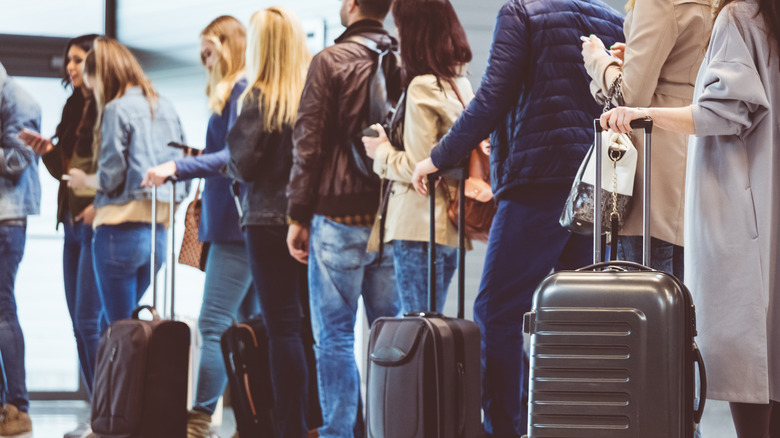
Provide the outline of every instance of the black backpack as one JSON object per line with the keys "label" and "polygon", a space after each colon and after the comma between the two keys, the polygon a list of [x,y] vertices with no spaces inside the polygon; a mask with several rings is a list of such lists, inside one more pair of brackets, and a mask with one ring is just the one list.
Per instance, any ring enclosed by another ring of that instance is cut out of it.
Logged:
{"label": "black backpack", "polygon": [[399,62],[397,53],[393,51],[392,46],[380,47],[378,43],[364,36],[355,35],[347,38],[343,42],[352,42],[362,45],[377,55],[377,61],[374,66],[374,70],[369,81],[369,93],[367,105],[367,113],[359,132],[348,139],[354,169],[367,178],[374,181],[380,180],[373,170],[373,160],[367,156],[361,139],[363,135],[362,130],[375,123],[383,124],[387,130],[388,123],[392,118],[400,92],[400,77],[393,77],[398,71]]}

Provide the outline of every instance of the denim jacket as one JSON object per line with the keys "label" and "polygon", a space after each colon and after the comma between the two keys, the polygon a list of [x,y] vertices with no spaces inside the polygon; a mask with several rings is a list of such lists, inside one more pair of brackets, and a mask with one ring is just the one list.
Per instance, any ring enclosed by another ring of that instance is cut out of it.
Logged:
{"label": "denim jacket", "polygon": [[39,213],[41,190],[38,172],[38,159],[30,147],[26,146],[17,136],[23,127],[40,133],[41,111],[39,106],[28,93],[22,89],[8,76],[4,67],[0,63],[0,220],[24,218],[28,215]]}
{"label": "denim jacket", "polygon": [[[132,87],[127,90],[123,96],[108,103],[104,108],[101,129],[101,148],[97,171],[99,187],[93,204],[97,208],[107,205],[121,205],[133,201],[151,198],[151,189],[142,187],[141,182],[148,168],[155,166],[164,162],[181,158],[183,153],[178,149],[166,145],[172,141],[186,143],[180,121],[172,104],[166,99],[160,96],[154,106],[154,114],[151,114],[149,104],[139,87]],[[159,200],[167,202],[170,198],[170,184],[165,184],[158,189]],[[180,202],[187,196],[187,186],[183,183],[177,183],[177,195],[176,202]]]}

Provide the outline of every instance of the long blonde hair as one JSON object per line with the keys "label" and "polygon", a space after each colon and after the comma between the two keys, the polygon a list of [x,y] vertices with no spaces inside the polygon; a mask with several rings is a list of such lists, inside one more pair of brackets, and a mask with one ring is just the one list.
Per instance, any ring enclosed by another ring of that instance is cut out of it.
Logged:
{"label": "long blonde hair", "polygon": [[637,0],[628,0],[628,1],[625,6],[625,10],[628,12],[634,9],[636,1]]}
{"label": "long blonde hair", "polygon": [[218,64],[208,72],[208,80],[206,88],[206,94],[209,99],[209,109],[217,115],[221,114],[236,82],[242,75],[245,67],[246,31],[243,25],[236,18],[225,15],[216,18],[202,30],[200,36],[212,42],[216,47],[218,55]]}
{"label": "long blonde hair", "polygon": [[249,36],[246,55],[248,86],[241,98],[242,103],[254,88],[260,90],[262,96],[257,103],[264,117],[263,121],[267,130],[280,131],[286,126],[294,125],[308,67],[311,60],[311,55],[306,44],[306,35],[298,18],[288,9],[282,6],[273,6],[254,13],[250,19]]}
{"label": "long blonde hair", "polygon": [[149,104],[150,112],[153,118],[158,95],[137,60],[127,48],[113,38],[102,36],[95,39],[92,50],[89,51],[85,59],[84,68],[85,76],[92,80],[90,84],[95,98],[98,114],[94,132],[93,149],[93,161],[98,159],[101,142],[101,130],[104,108],[110,102],[123,96],[128,87],[135,86],[140,87]]}

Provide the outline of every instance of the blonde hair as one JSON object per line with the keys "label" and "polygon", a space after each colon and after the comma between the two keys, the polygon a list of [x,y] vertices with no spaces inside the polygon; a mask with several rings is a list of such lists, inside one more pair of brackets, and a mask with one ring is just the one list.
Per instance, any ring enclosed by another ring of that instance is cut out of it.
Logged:
{"label": "blonde hair", "polygon": [[311,55],[306,44],[306,35],[298,18],[287,8],[280,6],[273,6],[254,13],[251,18],[249,29],[250,37],[248,41],[246,54],[248,86],[240,100],[242,104],[255,88],[261,91],[261,97],[257,103],[263,115],[265,128],[272,131],[280,131],[286,126],[294,125],[308,67],[311,60]]}
{"label": "blonde hair", "polygon": [[216,47],[218,55],[218,61],[216,66],[208,71],[208,79],[206,89],[206,94],[209,100],[209,109],[214,113],[220,116],[232,91],[233,87],[242,75],[245,65],[244,54],[246,50],[246,31],[243,25],[234,17],[225,15],[218,17],[203,29],[200,36],[212,42]]}
{"label": "blonde hair", "polygon": [[625,6],[625,10],[628,12],[634,9],[636,1],[637,0],[628,0],[628,1]]}
{"label": "blonde hair", "polygon": [[95,98],[98,114],[94,131],[93,150],[93,161],[96,161],[99,155],[101,142],[101,129],[104,107],[110,102],[123,96],[128,87],[135,86],[140,87],[149,104],[150,114],[154,117],[154,105],[156,104],[158,95],[137,60],[127,48],[113,38],[102,36],[95,39],[93,49],[89,51],[85,59],[84,72],[94,83],[90,84]]}

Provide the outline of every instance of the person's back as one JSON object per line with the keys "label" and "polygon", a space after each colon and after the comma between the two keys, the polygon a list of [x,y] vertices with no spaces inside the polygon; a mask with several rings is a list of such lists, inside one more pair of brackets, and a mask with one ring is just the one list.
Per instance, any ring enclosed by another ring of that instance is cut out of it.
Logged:
{"label": "person's back", "polygon": [[0,279],[0,368],[0,372],[5,374],[5,385],[0,392],[0,405],[4,405],[0,411],[0,436],[28,436],[32,429],[31,422],[28,414],[29,402],[25,379],[24,348],[23,334],[18,320],[14,290],[17,271],[24,252],[27,215],[38,214],[41,195],[36,154],[17,136],[24,129],[40,132],[41,110],[37,103],[8,76],[2,64],[0,64]]}
{"label": "person's back", "polygon": [[623,17],[600,0],[510,0],[500,9],[487,69],[475,97],[450,131],[431,152],[431,159],[418,163],[413,180],[416,190],[423,192],[421,176],[441,168],[452,168],[491,132],[491,181],[498,205],[489,236],[487,256],[473,314],[482,331],[483,365],[483,404],[486,436],[518,437],[526,433],[527,409],[521,404],[522,393],[528,390],[523,362],[522,314],[530,309],[535,288],[551,270],[579,268],[589,263],[592,257],[591,237],[570,234],[559,225],[558,220],[575,174],[593,138],[593,119],[599,115],[601,109],[590,95],[588,76],[582,63],[580,36],[594,34],[611,44],[621,39]]}
{"label": "person's back", "polygon": [[[397,44],[381,26],[391,0],[342,0],[341,17],[346,30],[333,47],[325,49],[313,58],[306,80],[293,133],[293,165],[287,190],[288,202],[287,212],[289,227],[287,242],[291,255],[308,266],[312,324],[316,342],[317,366],[323,422],[318,436],[326,438],[362,435],[356,422],[359,417],[360,381],[354,355],[354,328],[358,298],[362,296],[370,323],[379,316],[395,316],[399,310],[398,296],[393,279],[392,250],[386,251],[380,260],[378,253],[366,253],[366,247],[379,201],[379,182],[361,173],[352,155],[352,141],[359,138],[362,130],[373,121],[367,120],[371,80],[378,57],[359,36],[369,39],[385,50],[395,50]],[[396,62],[387,62],[384,66],[391,102],[397,97],[398,90],[389,84],[398,82]]]}

